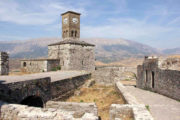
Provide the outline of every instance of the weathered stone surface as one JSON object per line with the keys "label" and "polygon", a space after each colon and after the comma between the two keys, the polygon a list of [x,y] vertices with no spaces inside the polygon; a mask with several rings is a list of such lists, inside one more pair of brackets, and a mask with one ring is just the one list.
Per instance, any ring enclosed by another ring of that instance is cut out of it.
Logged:
{"label": "weathered stone surface", "polygon": [[[3,103],[1,100],[0,102],[0,108],[1,110],[0,115],[0,119],[3,120],[98,120],[97,114],[92,113],[88,112],[82,110],[83,113],[85,113],[81,116],[80,116],[77,118],[74,117],[76,113],[76,111],[71,111],[63,109],[57,108],[45,108],[29,107],[25,105],[9,104]],[[81,103],[76,103],[80,106]],[[89,107],[89,105],[86,106],[87,107]],[[83,105],[84,107],[85,107],[85,105]],[[95,104],[94,107],[96,107]]]}
{"label": "weathered stone surface", "polygon": [[124,105],[112,104],[110,110],[110,120],[122,119],[122,120],[126,118],[126,117],[131,118],[135,120],[154,120],[150,113],[149,112],[146,108],[145,105],[140,104],[138,105]]}
{"label": "weathered stone surface", "polygon": [[43,72],[53,71],[53,70],[58,68],[56,67],[60,67],[60,60],[58,59],[30,59],[26,60],[21,60],[21,70],[24,72],[28,72],[32,73]]}
{"label": "weathered stone surface", "polygon": [[124,100],[126,103],[127,104],[139,104],[139,103],[136,98],[129,93],[122,83],[118,82],[115,84],[115,86],[118,92],[122,95]]}
{"label": "weathered stone surface", "polygon": [[9,55],[5,52],[0,52],[0,75],[8,75],[9,73]]}
{"label": "weathered stone surface", "polygon": [[60,59],[60,65],[63,71],[64,70],[79,70],[94,71],[95,69],[95,61],[94,50],[94,46],[84,45],[72,44],[66,43],[68,44],[63,44],[51,46],[48,46],[48,57],[52,59]]}
{"label": "weathered stone surface", "polygon": [[180,71],[174,70],[166,69],[163,67],[162,66],[163,61],[156,59],[158,58],[146,58],[143,63],[143,65],[139,65],[137,68],[137,87],[150,90],[164,95],[172,98],[175,99],[179,100],[180,98]]}
{"label": "weathered stone surface", "polygon": [[53,98],[53,99],[57,98],[58,99],[64,99],[68,97],[73,94],[76,89],[85,83],[85,81],[91,78],[91,74],[86,72],[76,72],[70,71],[64,72],[61,71],[57,72],[51,72],[34,74],[19,76],[1,76],[0,79],[0,99],[11,103],[19,103],[25,98],[29,96],[37,96],[41,97],[44,103]]}
{"label": "weathered stone surface", "polygon": [[2,82],[0,79],[0,100],[1,100],[12,103],[19,103],[26,98],[30,96],[38,96],[42,99],[44,103],[51,99],[50,81],[50,78],[48,77],[44,77],[46,78],[31,79],[26,81],[14,82],[6,83],[6,82],[2,80]]}
{"label": "weathered stone surface", "polygon": [[87,80],[91,78],[91,74],[83,74],[85,75],[81,75],[70,78],[64,79],[60,81],[55,81],[51,82],[51,94],[53,99],[56,100],[63,100],[74,94],[75,90],[84,84]]}
{"label": "weathered stone surface", "polygon": [[[132,67],[118,67],[112,66],[114,67],[108,66],[109,67],[105,66],[107,67],[96,67],[96,69],[93,73],[92,76],[95,80],[97,83],[102,84],[108,85],[109,83],[109,85],[114,84],[119,81],[122,80],[129,79],[133,80],[131,79],[135,80],[136,79],[135,76],[137,69]],[[131,76],[127,76],[126,72],[127,73],[128,72],[132,74],[134,74],[133,78],[131,74]]]}
{"label": "weathered stone surface", "polygon": [[46,108],[50,108],[61,109],[67,111],[74,111],[78,117],[78,115],[81,115],[79,116],[84,115],[84,113],[90,113],[96,116],[98,116],[97,105],[96,107],[95,103],[83,103],[67,102],[62,102],[48,101],[46,104]]}

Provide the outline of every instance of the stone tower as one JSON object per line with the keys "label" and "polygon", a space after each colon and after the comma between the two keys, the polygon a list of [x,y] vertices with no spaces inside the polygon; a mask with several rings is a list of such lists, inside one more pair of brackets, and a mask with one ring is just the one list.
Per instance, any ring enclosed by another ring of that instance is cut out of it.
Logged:
{"label": "stone tower", "polygon": [[5,52],[0,52],[0,75],[8,75],[9,73],[9,57],[7,53]]}
{"label": "stone tower", "polygon": [[82,41],[80,41],[80,13],[78,13],[71,11],[69,11],[62,14],[62,38],[64,38],[60,42],[48,45],[48,58],[51,59],[59,59],[60,61],[60,65],[62,70],[79,70],[94,71],[95,69],[95,62],[94,49],[95,45]]}
{"label": "stone tower", "polygon": [[69,12],[66,12],[62,14],[61,13],[62,19],[62,36],[63,40],[71,39],[75,40],[79,40],[80,36],[80,15],[82,14],[71,11],[67,11]]}

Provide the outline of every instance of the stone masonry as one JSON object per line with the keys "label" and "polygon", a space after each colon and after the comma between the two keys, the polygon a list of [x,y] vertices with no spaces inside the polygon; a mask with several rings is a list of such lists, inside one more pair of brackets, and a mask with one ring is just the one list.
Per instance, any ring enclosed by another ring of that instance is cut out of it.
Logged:
{"label": "stone masonry", "polygon": [[[172,69],[174,70],[169,69],[170,68],[172,67],[168,66],[168,69],[165,67],[164,66],[165,62],[157,58],[151,57],[145,57],[145,59],[142,65],[138,65],[137,70],[137,87],[144,89],[150,90],[161,94],[172,98],[175,99],[180,100],[180,71],[176,70]],[[168,65],[170,65],[169,63]]]}
{"label": "stone masonry", "polygon": [[0,75],[8,75],[9,73],[9,57],[7,53],[5,52],[0,52]]}
{"label": "stone masonry", "polygon": [[[63,108],[60,106],[58,105],[67,106],[68,106],[68,103],[58,102],[57,102],[53,104],[52,102],[52,108],[50,104],[49,103],[48,107],[43,108],[31,107],[24,105],[12,104],[8,104],[1,101],[0,102],[0,120],[98,120],[98,118],[97,111],[96,113],[94,112],[98,110],[97,109],[96,105],[93,103],[69,103],[69,107],[70,109]],[[81,112],[78,112],[80,107],[81,109],[82,107]],[[55,104],[55,108],[54,106]]]}
{"label": "stone masonry", "polygon": [[137,69],[134,67],[129,67],[113,66],[104,66],[100,67],[96,67],[96,70],[93,72],[92,77],[95,79],[96,83],[101,84],[109,85],[113,85],[117,82],[121,80],[136,80],[136,75]]}
{"label": "stone masonry", "polygon": [[21,71],[26,72],[32,73],[43,72],[47,72],[52,71],[58,69],[60,69],[60,65],[58,64],[60,64],[59,59],[29,59],[25,60],[21,60]]}
{"label": "stone masonry", "polygon": [[95,70],[95,62],[94,49],[94,45],[89,44],[84,42],[78,41],[66,40],[65,42],[61,42],[56,44],[49,45],[48,48],[48,57],[52,59],[60,59],[60,65],[62,70],[84,70],[91,71]]}

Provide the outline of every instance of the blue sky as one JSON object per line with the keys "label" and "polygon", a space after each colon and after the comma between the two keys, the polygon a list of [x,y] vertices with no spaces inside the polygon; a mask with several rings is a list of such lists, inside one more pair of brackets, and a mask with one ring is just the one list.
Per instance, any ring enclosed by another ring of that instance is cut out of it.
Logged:
{"label": "blue sky", "polygon": [[61,37],[61,18],[60,14],[69,10],[76,11],[82,13],[81,18],[81,38],[122,38],[135,41],[142,43],[147,44],[153,47],[160,48],[171,48],[180,47],[180,0],[0,0],[0,41],[25,40],[33,38],[48,37]]}

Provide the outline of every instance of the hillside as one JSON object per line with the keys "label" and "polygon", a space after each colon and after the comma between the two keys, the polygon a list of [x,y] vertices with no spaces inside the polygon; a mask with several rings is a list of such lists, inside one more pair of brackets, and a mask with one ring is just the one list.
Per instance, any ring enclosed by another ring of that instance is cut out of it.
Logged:
{"label": "hillside", "polygon": [[162,52],[165,54],[180,54],[180,46],[179,48],[167,49],[163,50]]}
{"label": "hillside", "polygon": [[[153,48],[149,46],[132,41],[123,39],[111,39],[95,38],[89,39],[91,38],[87,39],[82,39],[80,40],[95,44],[96,46],[95,52],[96,58],[96,60],[104,62],[113,62],[128,58],[140,58],[145,56],[143,55],[147,55],[160,54],[160,52],[154,48]],[[40,38],[38,39],[34,39],[23,41],[22,41],[0,42],[0,51],[7,51],[10,55],[11,58],[32,58],[47,57],[48,50],[46,45],[60,41],[60,39],[58,38]]]}

